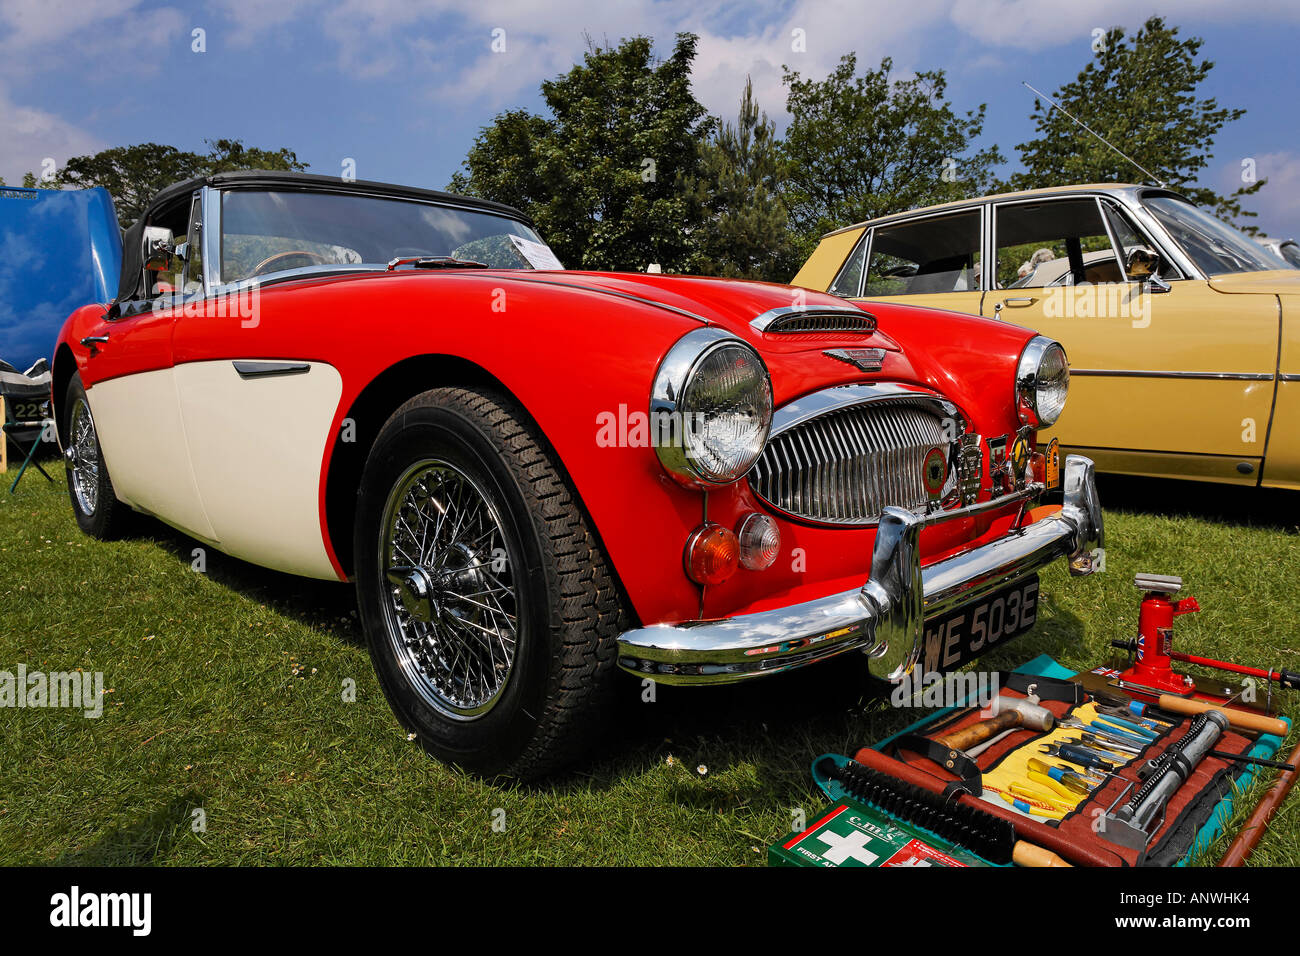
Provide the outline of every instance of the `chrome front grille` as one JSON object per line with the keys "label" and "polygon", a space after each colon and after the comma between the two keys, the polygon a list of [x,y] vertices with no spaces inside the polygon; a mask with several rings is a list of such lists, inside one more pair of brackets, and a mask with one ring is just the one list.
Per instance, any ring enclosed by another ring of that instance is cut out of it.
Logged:
{"label": "chrome front grille", "polygon": [[937,448],[943,456],[947,476],[941,493],[945,496],[956,487],[955,469],[947,469],[950,437],[945,439],[943,420],[931,404],[903,398],[845,406],[808,419],[773,435],[748,477],[751,488],[765,501],[788,514],[825,523],[855,525],[875,523],[888,505],[922,512],[929,501],[923,474],[925,456]]}

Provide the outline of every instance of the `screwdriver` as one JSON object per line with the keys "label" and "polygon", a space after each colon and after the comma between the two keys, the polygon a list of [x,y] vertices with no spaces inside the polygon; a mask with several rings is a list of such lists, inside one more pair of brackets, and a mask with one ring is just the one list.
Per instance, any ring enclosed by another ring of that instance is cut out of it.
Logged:
{"label": "screwdriver", "polygon": [[1083,796],[1089,795],[1093,790],[1082,776],[1074,772],[1055,767],[1051,767],[1036,758],[1029,758],[1028,765],[1031,774],[1036,773],[1048,778],[1071,791],[1076,795]]}
{"label": "screwdriver", "polygon": [[1099,752],[1075,745],[1066,743],[1059,744],[1044,744],[1039,746],[1040,752],[1058,757],[1086,768],[1096,769],[1109,773],[1117,769],[1118,765]]}

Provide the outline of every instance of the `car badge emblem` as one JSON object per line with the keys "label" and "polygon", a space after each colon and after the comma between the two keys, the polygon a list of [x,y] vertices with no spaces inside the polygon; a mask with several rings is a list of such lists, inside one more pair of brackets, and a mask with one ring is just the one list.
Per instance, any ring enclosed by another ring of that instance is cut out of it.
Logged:
{"label": "car badge emblem", "polygon": [[1048,489],[1055,489],[1059,482],[1060,461],[1059,456],[1059,441],[1053,437],[1044,456],[1044,468],[1045,472],[1044,483]]}
{"label": "car badge emblem", "polygon": [[948,472],[948,463],[947,458],[943,450],[937,447],[932,447],[924,458],[922,469],[924,486],[930,500],[936,500],[941,496]]}
{"label": "car badge emblem", "polygon": [[827,350],[822,353],[826,356],[853,365],[866,372],[878,371],[882,369],[886,350],[877,348],[867,348],[865,349],[837,349]]}

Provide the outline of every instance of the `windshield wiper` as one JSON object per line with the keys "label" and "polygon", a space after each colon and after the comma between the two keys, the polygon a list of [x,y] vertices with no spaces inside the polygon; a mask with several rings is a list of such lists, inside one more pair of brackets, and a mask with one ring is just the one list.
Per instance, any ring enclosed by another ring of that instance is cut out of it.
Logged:
{"label": "windshield wiper", "polygon": [[416,268],[434,269],[447,268],[491,268],[488,264],[473,260],[459,259],[452,256],[425,256],[421,257],[407,257],[395,258],[387,263],[387,271],[394,271],[398,266],[410,265]]}

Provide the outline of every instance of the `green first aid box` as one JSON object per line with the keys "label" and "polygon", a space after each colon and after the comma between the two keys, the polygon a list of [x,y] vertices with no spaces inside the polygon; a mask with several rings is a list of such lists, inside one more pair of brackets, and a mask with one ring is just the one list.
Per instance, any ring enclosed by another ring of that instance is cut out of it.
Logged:
{"label": "green first aid box", "polygon": [[850,800],[835,801],[821,812],[815,822],[802,831],[793,832],[769,848],[768,859],[770,865],[828,867],[924,866],[960,867],[989,865],[981,859],[958,848],[939,849],[932,838],[884,817],[879,812]]}

